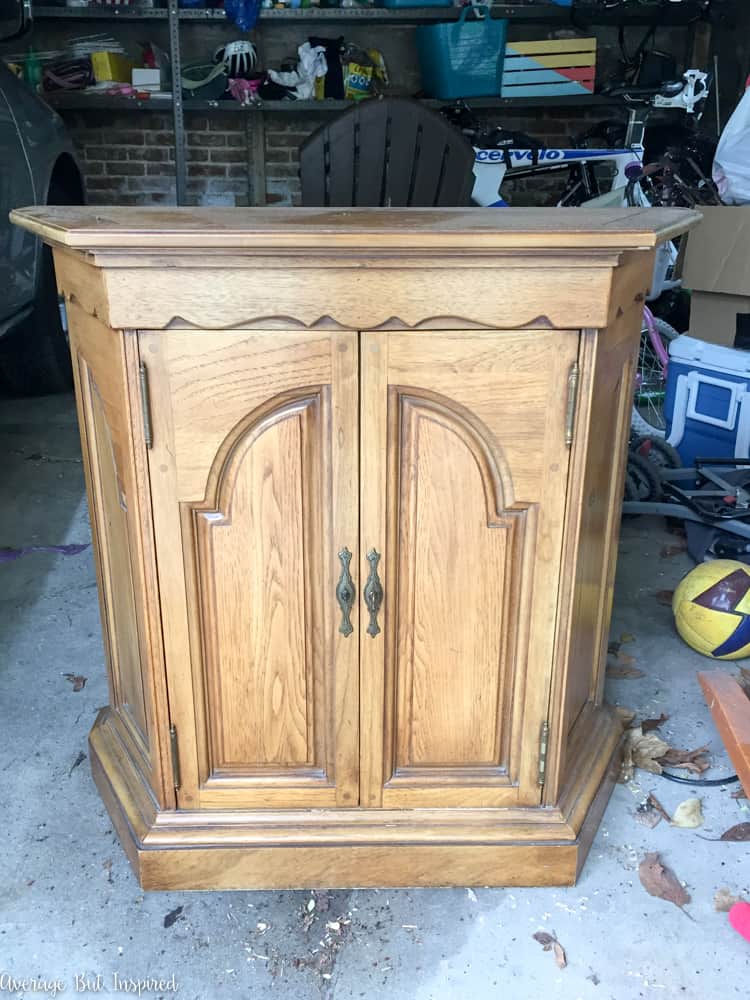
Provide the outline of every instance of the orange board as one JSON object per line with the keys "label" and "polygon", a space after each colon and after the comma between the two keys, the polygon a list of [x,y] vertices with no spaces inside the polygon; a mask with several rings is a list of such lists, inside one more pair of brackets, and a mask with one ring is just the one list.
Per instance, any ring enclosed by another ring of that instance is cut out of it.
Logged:
{"label": "orange board", "polygon": [[720,671],[697,673],[708,706],[722,739],[723,743],[741,781],[744,791],[750,797],[750,699],[743,689],[730,674]]}

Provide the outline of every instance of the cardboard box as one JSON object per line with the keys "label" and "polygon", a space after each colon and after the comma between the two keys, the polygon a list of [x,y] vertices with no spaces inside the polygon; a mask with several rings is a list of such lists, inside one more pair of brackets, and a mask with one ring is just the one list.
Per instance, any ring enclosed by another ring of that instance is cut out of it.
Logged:
{"label": "cardboard box", "polygon": [[704,218],[700,225],[689,234],[682,277],[684,286],[693,290],[689,333],[692,337],[727,346],[750,348],[750,206],[701,207]]}

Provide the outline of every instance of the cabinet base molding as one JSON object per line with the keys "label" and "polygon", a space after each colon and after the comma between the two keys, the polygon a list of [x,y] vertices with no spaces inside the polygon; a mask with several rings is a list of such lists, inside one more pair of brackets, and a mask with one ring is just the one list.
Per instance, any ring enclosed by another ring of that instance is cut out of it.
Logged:
{"label": "cabinet base molding", "polygon": [[[490,886],[562,886],[575,884],[618,775],[622,756],[621,726],[603,709],[593,730],[598,747],[591,747],[593,759],[607,763],[589,772],[569,797],[574,804],[568,817],[558,809],[348,809],[222,811],[213,813],[159,810],[151,792],[122,743],[110,709],[101,710],[88,740],[93,778],[141,886],[149,890],[225,890],[329,888]],[[578,830],[571,824],[583,817]]]}

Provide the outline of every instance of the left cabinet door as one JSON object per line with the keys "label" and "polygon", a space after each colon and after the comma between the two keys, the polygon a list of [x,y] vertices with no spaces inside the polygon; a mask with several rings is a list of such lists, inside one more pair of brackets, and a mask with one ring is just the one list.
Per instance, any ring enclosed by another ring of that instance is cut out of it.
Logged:
{"label": "left cabinet door", "polygon": [[179,807],[195,809],[355,806],[358,802],[358,693],[357,602],[352,600],[350,633],[338,598],[346,605],[348,552],[358,552],[357,464],[358,388],[356,334],[343,332],[229,331],[172,330],[139,333],[140,360],[148,388],[153,441],[149,459],[170,706],[180,768]]}

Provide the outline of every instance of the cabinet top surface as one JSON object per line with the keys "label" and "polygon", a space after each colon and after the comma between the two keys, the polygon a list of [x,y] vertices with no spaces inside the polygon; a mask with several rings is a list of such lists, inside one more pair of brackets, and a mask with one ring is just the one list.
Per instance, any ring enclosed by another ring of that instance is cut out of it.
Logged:
{"label": "cabinet top surface", "polygon": [[585,250],[650,248],[695,226],[701,219],[700,213],[682,209],[643,208],[591,209],[382,209],[272,208],[268,209],[128,207],[36,207],[13,210],[10,220],[53,244],[79,250],[129,249],[181,251],[212,248],[255,251],[273,249],[368,251],[374,247],[397,250],[416,249],[532,250],[537,249]]}

